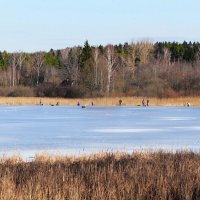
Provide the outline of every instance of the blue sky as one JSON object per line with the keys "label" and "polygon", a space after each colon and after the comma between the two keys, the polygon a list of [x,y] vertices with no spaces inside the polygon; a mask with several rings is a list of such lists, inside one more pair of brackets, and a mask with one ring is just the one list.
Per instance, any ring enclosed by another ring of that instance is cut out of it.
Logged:
{"label": "blue sky", "polygon": [[169,40],[181,41],[185,40],[200,41],[200,11],[199,13],[200,4],[200,0],[0,0],[1,9],[0,14],[0,50],[15,51],[25,51],[30,52],[34,51],[64,48],[70,46],[82,45],[87,38],[92,45],[112,43],[120,43],[135,41],[143,39],[148,39],[154,42],[157,41]]}

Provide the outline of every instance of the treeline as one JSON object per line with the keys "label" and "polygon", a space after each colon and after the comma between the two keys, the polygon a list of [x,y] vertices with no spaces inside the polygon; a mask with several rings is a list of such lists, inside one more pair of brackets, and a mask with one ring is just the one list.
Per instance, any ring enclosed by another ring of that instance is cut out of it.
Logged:
{"label": "treeline", "polygon": [[91,46],[87,40],[83,47],[76,47],[57,50],[52,49],[48,52],[38,52],[32,53],[16,52],[14,53],[0,52],[0,96],[26,96],[69,97],[118,96],[116,95],[132,96],[144,96],[167,97],[171,97],[193,95],[200,95],[200,43],[182,42],[184,43],[170,42],[162,42],[152,43],[147,41],[143,41],[135,43],[124,43],[126,44],[99,46],[97,47]]}

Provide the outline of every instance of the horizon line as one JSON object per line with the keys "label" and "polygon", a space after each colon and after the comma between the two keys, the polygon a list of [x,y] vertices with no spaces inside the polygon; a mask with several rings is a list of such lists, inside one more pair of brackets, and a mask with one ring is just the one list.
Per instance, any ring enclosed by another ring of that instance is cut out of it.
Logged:
{"label": "horizon line", "polygon": [[155,40],[147,38],[142,38],[144,39],[139,39],[130,41],[120,42],[109,42],[105,44],[92,44],[87,38],[82,45],[78,44],[74,45],[69,45],[65,47],[57,48],[53,48],[53,47],[48,49],[30,50],[22,50],[22,49],[10,51],[5,49],[0,49],[0,52],[15,53],[23,52],[24,53],[29,53],[44,52],[49,52],[51,50],[57,51],[60,50],[64,50],[70,48],[84,47],[85,42],[88,41],[89,45],[92,47],[96,48],[100,46],[102,46],[104,47],[108,45],[114,45],[112,46],[119,45],[123,45],[128,44],[128,45],[132,44],[136,44],[142,42],[148,42],[153,44],[160,43],[174,43],[183,44],[185,42],[190,43],[200,43],[200,40],[188,39],[184,39],[180,41],[179,39],[175,39],[161,40]]}

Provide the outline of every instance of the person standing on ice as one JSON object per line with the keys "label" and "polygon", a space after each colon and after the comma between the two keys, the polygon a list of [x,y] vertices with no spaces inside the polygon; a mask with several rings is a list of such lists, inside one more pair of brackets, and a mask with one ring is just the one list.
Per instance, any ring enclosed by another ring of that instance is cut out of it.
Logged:
{"label": "person standing on ice", "polygon": [[142,102],[142,106],[145,106],[145,100],[143,98]]}
{"label": "person standing on ice", "polygon": [[40,102],[39,105],[42,106],[43,106],[42,100],[40,98]]}
{"label": "person standing on ice", "polygon": [[149,99],[147,99],[147,106],[149,106]]}

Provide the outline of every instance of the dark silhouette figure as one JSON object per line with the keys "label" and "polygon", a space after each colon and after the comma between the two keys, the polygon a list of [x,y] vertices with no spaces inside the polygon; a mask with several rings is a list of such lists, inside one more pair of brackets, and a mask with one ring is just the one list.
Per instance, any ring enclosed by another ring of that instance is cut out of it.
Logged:
{"label": "dark silhouette figure", "polygon": [[120,98],[119,102],[119,106],[123,105],[122,104],[122,100]]}
{"label": "dark silhouette figure", "polygon": [[59,106],[59,102],[58,103],[57,101],[56,106]]}
{"label": "dark silhouette figure", "polygon": [[142,106],[145,106],[145,100],[143,98],[142,102]]}
{"label": "dark silhouette figure", "polygon": [[147,106],[149,106],[149,99],[147,99]]}
{"label": "dark silhouette figure", "polygon": [[94,106],[94,102],[92,100],[91,105]]}
{"label": "dark silhouette figure", "polygon": [[77,105],[78,106],[80,106],[80,102],[78,100]]}
{"label": "dark silhouette figure", "polygon": [[41,98],[40,101],[39,105],[42,106],[43,106]]}

